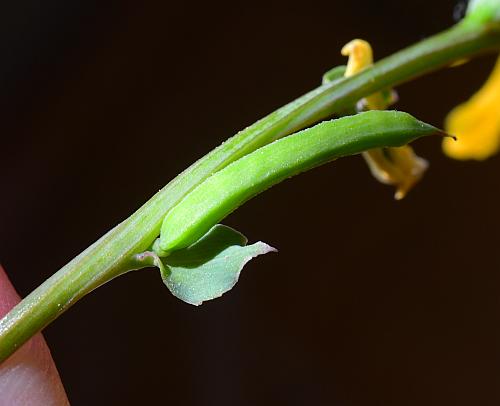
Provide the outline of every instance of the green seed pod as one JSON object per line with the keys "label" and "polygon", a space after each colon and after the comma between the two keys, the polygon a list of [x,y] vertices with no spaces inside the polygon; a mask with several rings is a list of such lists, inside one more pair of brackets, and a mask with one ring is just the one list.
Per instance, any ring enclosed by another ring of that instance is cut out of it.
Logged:
{"label": "green seed pod", "polygon": [[403,146],[419,137],[438,132],[436,128],[417,120],[407,113],[392,111],[371,111],[324,122],[269,144],[243,157],[217,172],[190,192],[178,205],[171,209],[165,217],[162,225],[160,238],[155,243],[154,250],[161,256],[165,256],[172,252],[191,245],[204,235],[211,227],[252,197],[287,178],[343,156],[352,155],[374,148]]}

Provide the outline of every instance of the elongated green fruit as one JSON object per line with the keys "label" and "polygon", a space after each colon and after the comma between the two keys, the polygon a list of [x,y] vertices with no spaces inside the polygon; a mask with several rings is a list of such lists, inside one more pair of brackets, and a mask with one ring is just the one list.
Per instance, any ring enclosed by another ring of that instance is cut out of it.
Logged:
{"label": "elongated green fruit", "polygon": [[246,201],[275,184],[287,178],[340,157],[359,153],[366,150],[379,147],[395,147],[404,145],[419,137],[437,132],[436,128],[417,120],[407,113],[392,111],[371,111],[325,122],[267,145],[241,158],[210,177],[191,192],[165,216],[161,230],[161,235],[154,247],[158,254],[164,256],[173,251],[189,246],[200,238],[214,225]]}

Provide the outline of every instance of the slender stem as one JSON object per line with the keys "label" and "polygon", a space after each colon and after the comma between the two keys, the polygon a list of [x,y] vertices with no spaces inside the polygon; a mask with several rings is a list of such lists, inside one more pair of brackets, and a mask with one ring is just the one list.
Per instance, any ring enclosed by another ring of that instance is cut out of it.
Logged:
{"label": "slender stem", "polygon": [[264,145],[323,119],[356,103],[359,99],[382,89],[393,86],[477,53],[500,48],[500,27],[491,25],[473,28],[461,24],[414,45],[378,62],[371,68],[356,76],[337,82],[328,83],[317,88],[296,100],[272,113],[236,135],[195,163],[169,183],[129,218],[114,228],[38,287],[0,321],[0,363],[33,335],[42,329],[82,297],[104,283],[137,267],[133,260],[134,255],[148,249],[159,234],[162,220],[168,211],[176,205],[187,193],[214,173],[232,162]]}

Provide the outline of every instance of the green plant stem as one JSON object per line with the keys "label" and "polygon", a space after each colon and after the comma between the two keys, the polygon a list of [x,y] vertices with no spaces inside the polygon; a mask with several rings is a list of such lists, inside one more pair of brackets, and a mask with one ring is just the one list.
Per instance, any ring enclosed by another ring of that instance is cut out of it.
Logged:
{"label": "green plant stem", "polygon": [[0,321],[0,363],[32,336],[46,326],[87,293],[117,276],[140,267],[134,260],[134,255],[148,249],[159,234],[163,218],[187,193],[214,173],[234,161],[264,145],[330,116],[351,106],[360,99],[375,92],[398,84],[452,63],[460,59],[470,57],[477,53],[500,48],[500,26],[494,25],[471,28],[462,23],[454,27],[383,59],[370,68],[358,75],[341,81],[324,84],[245,129],[199,160],[175,178],[130,217],[110,231],[38,287]]}

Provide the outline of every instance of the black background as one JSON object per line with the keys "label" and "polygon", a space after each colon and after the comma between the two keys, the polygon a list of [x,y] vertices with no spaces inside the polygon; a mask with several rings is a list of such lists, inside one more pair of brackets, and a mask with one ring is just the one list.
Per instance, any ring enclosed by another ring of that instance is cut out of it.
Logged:
{"label": "black background", "polygon": [[[402,202],[392,200],[392,190],[373,181],[361,157],[344,159],[287,181],[251,201],[224,221],[254,240],[264,240],[281,251],[261,257],[248,264],[235,290],[196,309],[171,296],[155,270],[130,273],[95,291],[46,329],[45,334],[73,405],[140,404],[228,405],[497,405],[500,400],[500,290],[498,156],[482,163],[452,161],[441,154],[439,139],[429,138],[414,145],[432,164],[423,182]],[[0,260],[21,294],[25,295],[110,228],[129,215],[177,173],[237,131],[317,85],[324,71],[344,61],[338,50],[354,36],[370,40],[379,58],[452,25],[455,1],[343,1],[290,3],[175,3],[152,1],[17,0],[0,6],[0,135],[1,139]],[[489,56],[399,87],[399,108],[439,127],[450,107],[467,98],[487,76],[494,58]]]}

